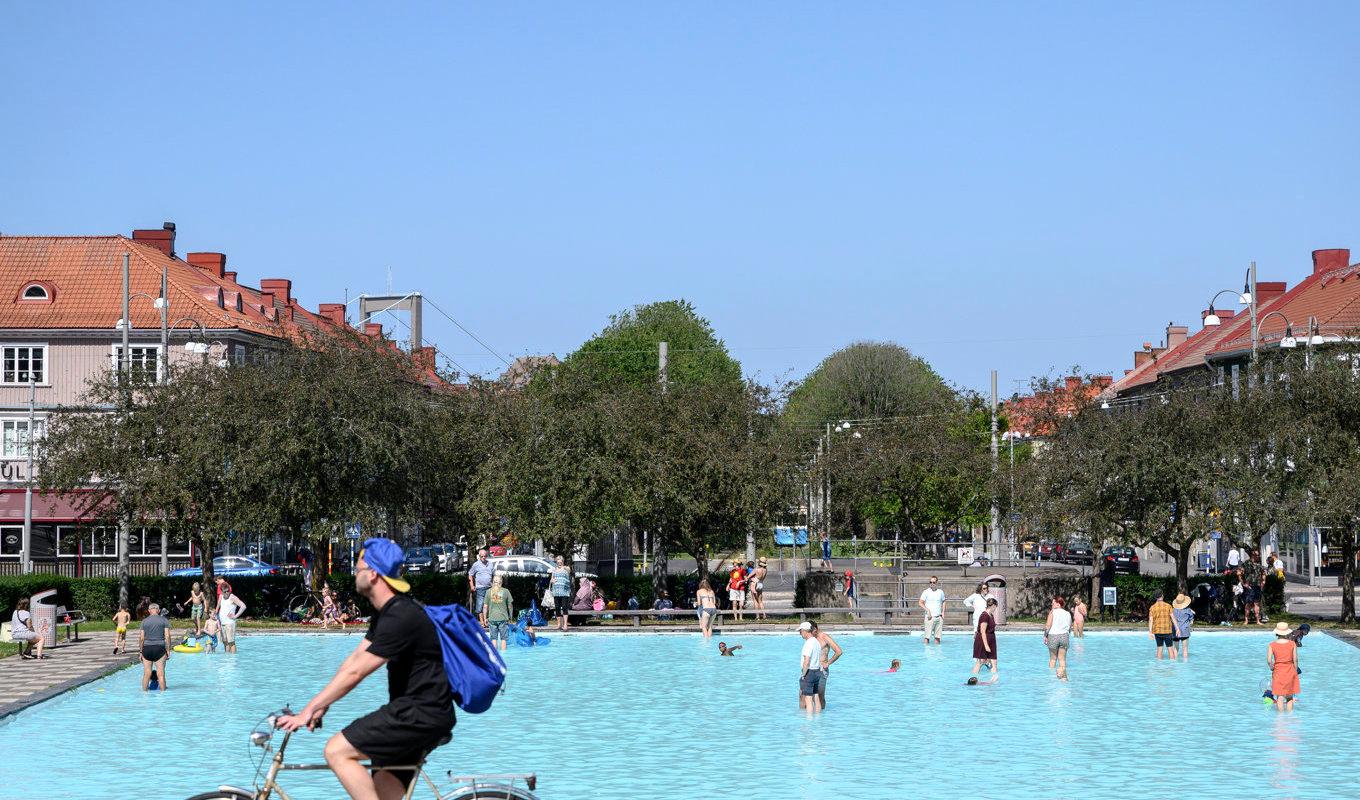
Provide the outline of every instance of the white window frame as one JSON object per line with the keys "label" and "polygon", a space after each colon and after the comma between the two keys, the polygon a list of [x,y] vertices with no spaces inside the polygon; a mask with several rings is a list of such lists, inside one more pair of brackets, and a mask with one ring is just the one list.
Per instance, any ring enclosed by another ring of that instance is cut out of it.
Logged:
{"label": "white window frame", "polygon": [[[156,361],[156,383],[163,382],[165,375],[165,361],[161,345],[157,343],[144,343],[130,342],[129,347],[134,357],[132,363],[134,367],[138,363],[136,359],[137,351],[155,351]],[[120,361],[121,341],[111,344],[110,353],[110,365],[112,370],[117,373]],[[145,358],[143,356],[142,363],[144,369]]]}
{"label": "white window frame", "polygon": [[7,361],[8,350],[16,349],[15,360],[16,366],[14,372],[17,379],[18,348],[30,348],[29,354],[30,372],[35,372],[31,369],[33,349],[41,349],[43,366],[41,372],[41,380],[33,381],[36,386],[50,386],[50,349],[47,342],[6,342],[0,345],[0,385],[9,386],[27,386],[30,381],[8,381],[5,366]]}
{"label": "white window frame", "polygon": [[[29,301],[49,301],[52,299],[50,290],[44,285],[38,282],[33,282],[24,286],[20,295],[20,300]],[[42,292],[41,296],[30,296],[29,292],[36,288]]]}
{"label": "white window frame", "polygon": [[[0,460],[24,460],[28,459],[27,446],[30,442],[41,442],[46,432],[46,417],[37,417],[33,419],[34,427],[37,431],[36,440],[28,435],[29,417],[8,416],[0,418]],[[12,429],[14,433],[11,440],[10,433]],[[21,426],[24,432],[20,433]]]}

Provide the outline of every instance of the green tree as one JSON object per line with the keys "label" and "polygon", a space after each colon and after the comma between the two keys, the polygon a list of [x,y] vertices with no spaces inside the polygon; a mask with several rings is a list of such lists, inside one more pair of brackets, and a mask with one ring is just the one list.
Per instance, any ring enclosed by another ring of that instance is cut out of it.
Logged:
{"label": "green tree", "polygon": [[562,365],[565,371],[580,371],[607,384],[625,383],[634,386],[655,385],[659,374],[659,344],[666,341],[668,348],[667,380],[673,386],[721,383],[736,385],[742,382],[741,366],[729,355],[723,342],[716,335],[709,321],[699,316],[692,304],[683,299],[641,305],[611,317],[610,324],[567,357]]}

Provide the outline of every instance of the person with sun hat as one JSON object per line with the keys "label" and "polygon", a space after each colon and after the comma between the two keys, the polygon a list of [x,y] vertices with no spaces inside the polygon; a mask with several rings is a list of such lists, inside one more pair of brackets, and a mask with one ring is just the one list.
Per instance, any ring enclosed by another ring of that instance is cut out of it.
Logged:
{"label": "person with sun hat", "polygon": [[418,772],[414,769],[435,748],[449,741],[455,724],[454,701],[436,628],[422,606],[408,596],[409,584],[400,576],[404,555],[401,547],[388,538],[366,539],[355,563],[355,586],[375,610],[364,639],[345,660],[329,683],[297,713],[279,718],[278,726],[287,731],[318,728],[328,708],[384,664],[387,668],[389,703],[354,721],[327,741],[324,758],[352,798],[402,797]]}

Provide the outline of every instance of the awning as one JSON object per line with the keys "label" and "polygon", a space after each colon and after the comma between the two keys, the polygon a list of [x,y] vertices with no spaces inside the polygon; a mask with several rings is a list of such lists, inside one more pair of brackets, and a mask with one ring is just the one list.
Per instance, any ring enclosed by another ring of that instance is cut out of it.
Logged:
{"label": "awning", "polygon": [[[32,516],[34,523],[42,524],[53,523],[86,522],[98,519],[98,508],[89,507],[96,495],[95,490],[79,490],[67,493],[52,493],[34,492]],[[0,489],[0,524],[22,524],[24,517],[25,490],[20,489]],[[107,496],[99,505],[104,506],[108,501]]]}

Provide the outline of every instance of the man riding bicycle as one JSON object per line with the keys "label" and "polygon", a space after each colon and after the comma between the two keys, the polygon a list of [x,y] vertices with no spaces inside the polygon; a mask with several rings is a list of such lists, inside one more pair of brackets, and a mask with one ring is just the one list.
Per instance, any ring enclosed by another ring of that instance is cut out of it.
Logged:
{"label": "man riding bicycle", "polygon": [[[330,705],[342,698],[381,665],[387,664],[389,703],[354,721],[326,742],[325,759],[354,800],[384,800],[401,797],[417,774],[414,769],[383,769],[387,766],[412,766],[420,764],[431,750],[449,741],[455,722],[453,698],[436,629],[422,607],[408,596],[409,584],[399,577],[404,555],[400,547],[389,538],[366,539],[354,567],[356,588],[376,609],[363,642],[347,657],[329,683],[296,714],[280,718],[278,726],[290,732],[302,727],[317,729]],[[372,773],[360,763],[370,761]]]}

